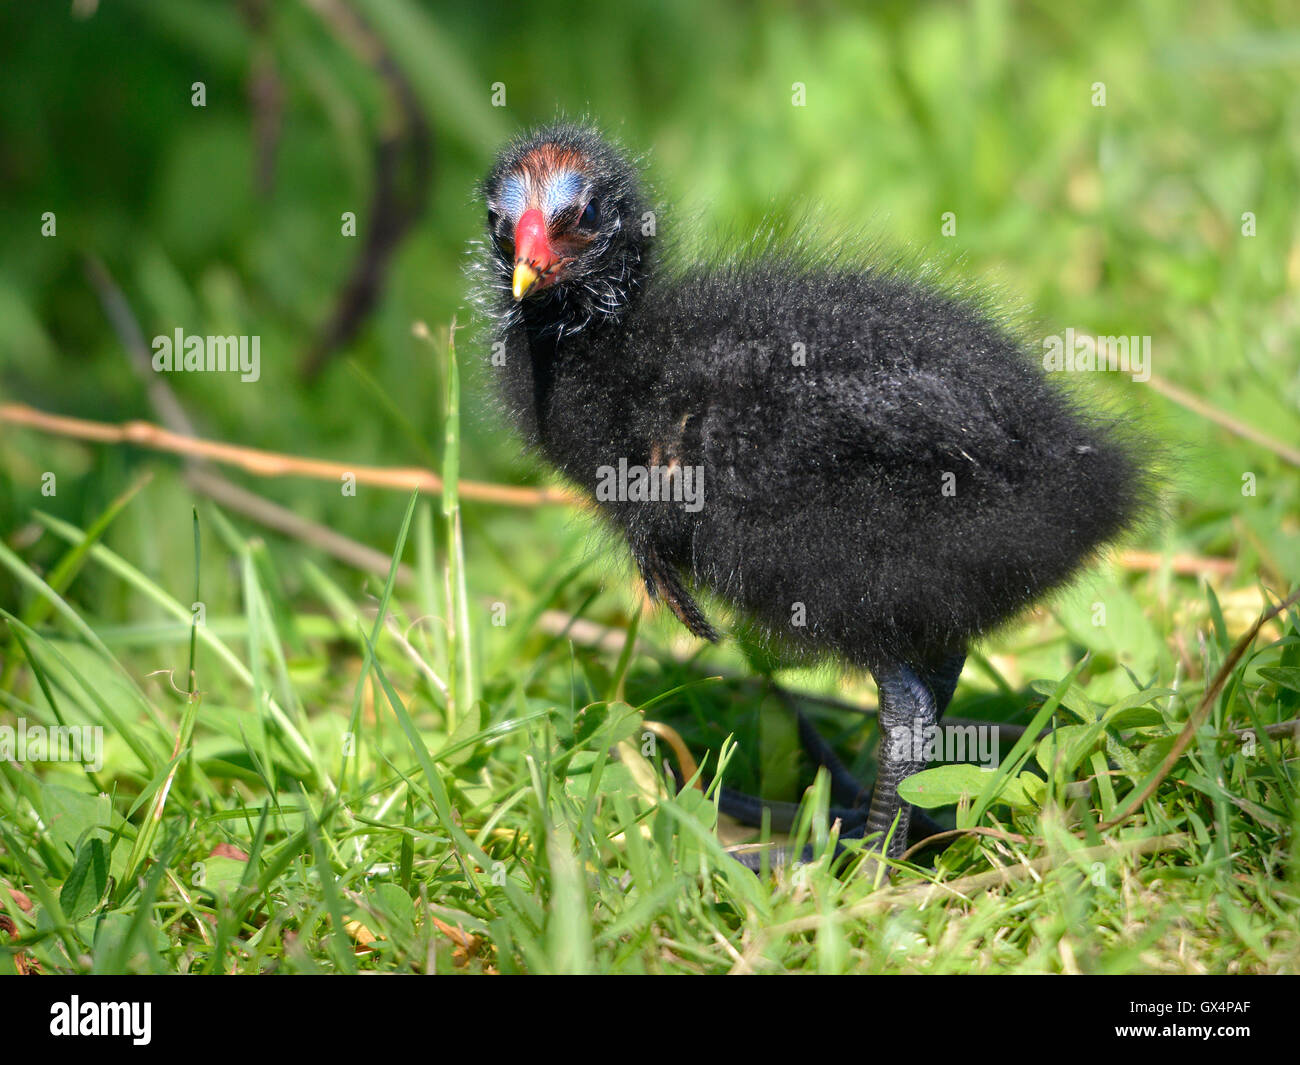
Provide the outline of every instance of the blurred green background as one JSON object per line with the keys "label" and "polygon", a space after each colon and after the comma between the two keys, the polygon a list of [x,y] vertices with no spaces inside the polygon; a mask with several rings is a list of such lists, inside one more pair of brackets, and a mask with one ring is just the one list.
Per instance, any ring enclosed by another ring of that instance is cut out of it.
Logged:
{"label": "blurred green background", "polygon": [[[247,3],[127,0],[0,5],[0,379],[5,400],[102,421],[158,418],[86,274],[86,256],[102,260],[149,337],[173,332],[261,336],[261,381],[179,374],[168,379],[203,437],[360,464],[427,464],[440,450],[443,347],[411,336],[418,319],[441,339],[452,316],[471,323],[462,264],[482,222],[474,188],[506,135],[557,114],[588,114],[646,158],[657,195],[691,219],[697,245],[814,207],[833,227],[864,227],[893,247],[989,287],[1040,336],[1065,331],[1152,336],[1154,374],[1268,435],[1296,446],[1300,387],[1296,284],[1300,277],[1300,34],[1292,3],[876,3],[451,4],[396,0]],[[1135,408],[1173,450],[1170,523],[1142,545],[1234,559],[1242,586],[1261,573],[1280,584],[1300,571],[1295,467],[1121,375],[1098,375],[1082,384],[1105,402]],[[190,578],[190,506],[177,461],[130,448],[88,446],[5,426],[0,437],[0,529],[38,565],[60,549],[23,534],[33,506],[83,526],[146,464],[161,471],[106,540],[171,587]],[[480,507],[467,531],[472,577],[481,592],[512,583],[528,587],[587,543],[587,526],[563,510],[523,511]],[[372,231],[378,143],[395,133],[397,189],[421,208],[386,269],[374,309],[316,375],[304,370]],[[301,514],[388,551],[405,502],[402,494],[364,491],[355,500],[322,482],[245,479],[249,486]],[[472,331],[463,335],[466,477],[513,482],[543,478],[491,412]],[[420,185],[394,87],[406,89],[429,131],[429,181]],[[148,615],[127,591],[105,581],[95,608],[108,621]],[[401,74],[385,78],[372,60],[376,43]],[[57,496],[42,497],[40,474],[58,471]],[[340,235],[344,211],[357,212],[358,236]],[[40,234],[45,211],[57,215],[57,237]],[[15,601],[13,578],[1,574],[0,600]],[[191,106],[192,83],[205,83],[206,107]],[[956,235],[940,234],[944,212],[956,213]],[[1245,473],[1256,475],[1257,495],[1242,496]],[[791,104],[794,83],[805,85],[805,107]],[[273,551],[299,550],[270,536]]]}

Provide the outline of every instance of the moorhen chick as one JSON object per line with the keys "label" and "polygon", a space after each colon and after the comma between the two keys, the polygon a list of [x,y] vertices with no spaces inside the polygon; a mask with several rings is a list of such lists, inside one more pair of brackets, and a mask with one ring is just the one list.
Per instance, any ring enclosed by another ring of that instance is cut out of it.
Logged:
{"label": "moorhen chick", "polygon": [[[735,257],[696,265],[655,260],[655,216],[628,157],[593,127],[562,122],[520,136],[505,147],[483,184],[488,235],[478,257],[476,301],[493,322],[493,365],[509,415],[532,446],[591,497],[625,537],[650,597],[664,602],[694,635],[716,641],[718,633],[692,595],[699,588],[730,604],[776,645],[870,671],[878,686],[881,739],[935,726],[952,696],[969,642],[999,626],[1057,585],[1142,515],[1151,491],[1129,423],[1086,413],[1051,382],[1026,347],[976,301],[837,253],[760,242]],[[857,805],[862,789],[804,719],[800,734],[812,756],[830,769],[844,838],[872,838],[892,858],[905,849],[914,810],[899,797],[899,783],[924,767],[911,743],[881,743],[878,777],[868,806]],[[724,789],[722,809],[757,824],[764,804]]]}

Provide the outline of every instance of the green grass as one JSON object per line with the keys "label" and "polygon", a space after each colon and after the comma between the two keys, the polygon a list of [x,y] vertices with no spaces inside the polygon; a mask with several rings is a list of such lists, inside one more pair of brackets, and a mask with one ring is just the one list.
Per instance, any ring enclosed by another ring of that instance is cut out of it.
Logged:
{"label": "green grass", "polygon": [[[218,551],[241,576],[242,613],[203,618],[156,586],[135,564],[63,521],[40,518],[67,546],[68,565],[100,568],[175,618],[144,633],[105,631],[96,640],[7,618],[22,665],[4,704],[30,724],[91,723],[105,729],[105,761],[96,772],[9,762],[0,772],[4,878],[36,899],[30,913],[8,901],[19,949],[48,971],[216,972],[402,970],[665,972],[674,971],[1265,971],[1294,968],[1297,954],[1294,741],[1272,739],[1265,726],[1293,717],[1300,692],[1298,614],[1286,615],[1288,637],[1262,640],[1234,666],[1193,743],[1132,820],[1098,832],[1154,772],[1229,650],[1226,622],[1211,592],[1208,637],[1164,689],[1128,673],[1130,692],[1103,703],[1087,696],[1089,682],[1115,669],[1103,639],[1050,694],[998,771],[958,786],[958,821],[1001,831],[959,840],[932,867],[900,866],[888,895],[870,864],[832,874],[823,785],[813,789],[801,834],[819,844],[822,859],[763,883],[724,854],[709,798],[664,776],[638,706],[654,701],[692,737],[719,719],[738,731],[763,709],[750,684],[709,674],[718,664],[635,649],[636,617],[616,657],[554,637],[521,654],[508,630],[470,624],[459,508],[451,491],[439,510],[413,496],[396,537],[395,564],[415,529],[418,566],[411,588],[398,587],[396,563],[375,595],[357,603],[307,562],[302,572],[320,591],[301,595],[291,617],[277,616],[288,575],[214,513],[205,549],[195,520],[195,560]],[[138,678],[113,648],[145,645],[190,663],[184,676]],[[967,673],[958,702],[1023,703],[985,658],[986,679]],[[8,551],[4,563],[56,616],[78,617],[64,596]],[[992,892],[958,879],[1037,858],[1041,869]],[[458,433],[450,418],[444,472],[454,480]],[[920,894],[916,885],[956,882],[948,891]],[[947,767],[930,771],[941,795]],[[1053,722],[1051,741],[1032,738]]]}
{"label": "green grass", "polygon": [[[0,759],[0,907],[17,937],[0,943],[0,971],[35,963],[44,972],[482,971],[1293,972],[1300,970],[1300,886],[1295,738],[1267,727],[1300,717],[1300,616],[1294,607],[1265,627],[1210,700],[1191,741],[1134,816],[1102,829],[1155,774],[1244,631],[1300,578],[1300,477],[1283,456],[1116,374],[1078,383],[1092,401],[1131,409],[1168,449],[1165,519],[1135,546],[1232,563],[1202,577],[1102,563],[1073,588],[982,646],[966,668],[949,715],[1029,729],[1006,735],[995,774],[944,766],[924,781],[947,823],[991,829],[899,867],[885,886],[865,863],[832,872],[823,785],[803,759],[772,678],[791,691],[861,777],[874,772],[873,690],[858,678],[773,664],[740,633],[708,648],[642,608],[622,554],[573,509],[494,507],[456,496],[457,478],[539,482],[491,413],[476,334],[430,343],[410,323],[449,321],[461,300],[460,251],[479,223],[467,193],[505,132],[561,108],[590,111],[651,157],[660,193],[705,215],[696,243],[807,201],[1034,307],[1030,338],[1077,330],[1152,336],[1155,376],[1293,448],[1300,389],[1299,127],[1300,38],[1279,4],[881,5],[874,16],[765,5],[751,21],[686,2],[651,13],[596,4],[561,24],[539,8],[503,34],[486,14],[445,14],[405,0],[362,5],[404,64],[434,125],[440,165],[429,211],[396,260],[381,306],[353,347],[313,385],[296,376],[305,332],[322,319],[355,251],[336,240],[338,212],[364,206],[381,94],[368,72],[298,5],[276,5],[267,42],[283,76],[289,112],[275,193],[258,202],[247,189],[246,25],[206,4],[125,4],[73,33],[64,17],[0,14],[7,72],[0,142],[12,147],[0,223],[15,239],[0,252],[0,378],[6,399],[105,421],[158,417],[83,279],[80,253],[103,257],[150,335],[172,329],[261,335],[264,379],[255,386],[177,378],[169,383],[206,437],[346,462],[435,467],[454,489],[437,499],[287,478],[240,483],[403,564],[366,574],[192,492],[176,463],[136,448],[90,446],[6,426],[0,437],[0,724],[102,726],[102,767]],[[711,777],[784,801],[810,794],[800,832],[824,857],[760,881],[724,853],[739,838],[642,725],[643,716],[674,727]],[[199,69],[210,83],[207,113],[164,102]],[[117,83],[113,55],[137,39],[139,62]],[[509,71],[510,109],[485,103],[498,72]],[[33,237],[41,210],[59,212],[58,239]],[[794,80],[808,83],[808,108],[788,104]],[[957,212],[957,237],[939,235],[942,212]],[[1095,81],[1107,82],[1107,107],[1091,106]]]}

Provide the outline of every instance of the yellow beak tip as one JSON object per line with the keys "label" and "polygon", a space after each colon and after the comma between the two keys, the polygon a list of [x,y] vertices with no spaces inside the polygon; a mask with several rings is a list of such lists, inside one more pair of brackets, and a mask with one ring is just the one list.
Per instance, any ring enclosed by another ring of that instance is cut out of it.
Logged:
{"label": "yellow beak tip", "polygon": [[537,282],[540,276],[538,272],[526,262],[520,262],[515,265],[512,281],[512,288],[513,296],[516,301],[521,300]]}

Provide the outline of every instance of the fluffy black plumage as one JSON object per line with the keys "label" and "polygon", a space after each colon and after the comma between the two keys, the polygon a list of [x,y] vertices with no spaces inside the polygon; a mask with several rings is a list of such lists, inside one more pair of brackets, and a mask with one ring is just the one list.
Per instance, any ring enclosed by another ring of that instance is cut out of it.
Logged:
{"label": "fluffy black plumage", "polygon": [[[1146,499],[1146,480],[1120,424],[1086,416],[1042,372],[1023,345],[961,299],[888,274],[809,267],[778,252],[661,281],[649,269],[653,238],[642,234],[644,208],[631,166],[592,129],[563,125],[530,134],[509,145],[484,185],[496,224],[487,270],[497,281],[488,302],[506,349],[499,371],[508,406],[528,439],[571,480],[595,494],[602,468],[678,464],[703,468],[704,506],[693,514],[677,503],[607,502],[602,507],[623,530],[640,566],[679,572],[742,609],[775,637],[870,668],[884,658],[925,659],[957,650],[1067,579],[1077,567],[1134,520]],[[513,252],[498,234],[513,221],[497,196],[502,179],[549,143],[592,161],[588,194],[610,206],[605,232],[574,275],[533,298],[515,301],[510,291]]]}
{"label": "fluffy black plumage", "polygon": [[[898,699],[928,698],[969,643],[1069,578],[1081,564],[1138,518],[1148,497],[1148,481],[1122,422],[1087,415],[1044,373],[1022,343],[971,302],[887,270],[872,270],[771,247],[728,263],[660,270],[633,164],[592,128],[563,124],[524,135],[506,148],[484,184],[490,239],[483,249],[480,293],[505,357],[493,360],[509,410],[526,438],[571,480],[596,496],[618,465],[703,471],[703,506],[606,498],[599,506],[624,534],[651,594],[665,600],[692,631],[712,639],[713,629],[691,597],[690,585],[729,601],[774,639],[812,653],[830,653],[878,675],[904,668]],[[528,205],[542,209],[546,236],[536,237],[537,215],[520,224]]]}

